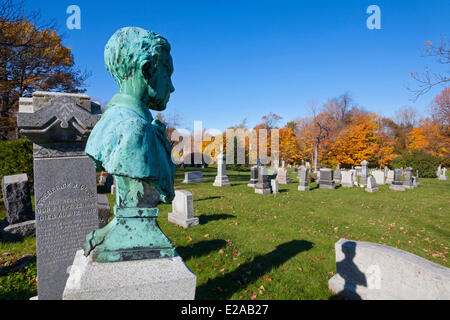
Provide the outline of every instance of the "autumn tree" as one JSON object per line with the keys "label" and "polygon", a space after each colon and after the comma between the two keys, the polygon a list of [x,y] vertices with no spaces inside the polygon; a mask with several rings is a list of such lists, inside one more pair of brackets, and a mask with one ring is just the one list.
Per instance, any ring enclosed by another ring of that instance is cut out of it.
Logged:
{"label": "autumn tree", "polygon": [[437,95],[431,104],[431,109],[432,119],[444,129],[446,135],[450,134],[448,132],[450,125],[450,87],[445,87],[441,93]]}
{"label": "autumn tree", "polygon": [[[17,109],[19,96],[31,96],[32,92],[39,90],[77,93],[84,92],[84,82],[88,75],[76,68],[71,48],[63,45],[61,36],[56,32],[53,24],[39,24],[39,13],[26,14],[22,7],[22,2],[15,2],[11,0],[4,0],[0,5],[0,123],[15,124],[15,116]],[[10,128],[0,128],[1,139],[5,139]]]}

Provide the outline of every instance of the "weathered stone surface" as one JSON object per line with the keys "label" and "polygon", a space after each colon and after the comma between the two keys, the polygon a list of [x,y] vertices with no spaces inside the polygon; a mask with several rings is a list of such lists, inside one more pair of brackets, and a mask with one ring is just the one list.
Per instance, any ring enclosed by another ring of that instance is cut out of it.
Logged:
{"label": "weathered stone surface", "polygon": [[277,170],[277,176],[276,180],[277,180],[279,184],[286,184],[291,183],[291,181],[288,170],[286,168],[282,167]]}
{"label": "weathered stone surface", "polygon": [[78,250],[70,270],[70,274],[63,295],[63,300],[191,300],[195,299],[196,277],[179,256],[171,258],[150,259],[109,263],[92,262],[89,257],[85,257],[82,250]]}
{"label": "weathered stone surface", "polygon": [[405,179],[403,183],[403,186],[408,189],[413,189],[414,187],[413,175],[412,174],[413,169],[411,167],[407,167],[409,168],[406,168]]}
{"label": "weathered stone surface", "polygon": [[273,194],[278,194],[279,192],[279,182],[275,179],[273,179],[269,182],[271,182],[271,189]]}
{"label": "weathered stone surface", "polygon": [[434,263],[408,252],[391,247],[373,243],[340,239],[335,245],[337,274],[329,280],[329,288],[335,293],[349,299],[378,300],[433,300],[450,300],[450,269]]}
{"label": "weathered stone surface", "polygon": [[309,168],[306,168],[303,166],[302,165],[298,172],[299,183],[298,190],[301,191],[308,191],[310,190],[309,183]]}
{"label": "weathered stone surface", "polygon": [[374,177],[373,176],[369,176],[367,184],[367,188],[365,188],[365,191],[371,193],[376,192],[380,189],[378,189],[376,181]]}
{"label": "weathered stone surface", "polygon": [[387,174],[386,181],[387,184],[391,184],[393,182],[394,178],[394,170],[388,170]]}
{"label": "weathered stone surface", "polygon": [[349,188],[354,187],[354,178],[353,180],[354,171],[344,171],[340,173],[342,174],[341,182],[341,186],[344,187]]}
{"label": "weathered stone surface", "polygon": [[4,219],[1,226],[1,237],[2,241],[18,241],[24,238],[24,237],[35,236],[36,232],[36,220],[31,220],[14,224],[10,224]]}
{"label": "weathered stone surface", "polygon": [[253,189],[258,181],[258,166],[252,166],[251,169],[251,177],[249,182],[247,186],[249,187],[253,187]]}
{"label": "weathered stone surface", "polygon": [[28,179],[26,174],[20,174],[16,175],[4,176],[2,179],[2,188],[3,200],[6,210],[6,219],[9,224],[13,224],[35,219],[34,218],[34,214],[32,210],[30,191],[28,183]]}
{"label": "weathered stone surface", "polygon": [[99,222],[98,227],[101,228],[105,226],[108,222],[109,217],[111,213],[111,209],[108,198],[105,194],[99,194],[98,197],[98,205],[97,203],[98,209],[98,216]]}
{"label": "weathered stone surface", "polygon": [[190,183],[203,182],[205,181],[203,177],[203,172],[199,171],[191,171],[189,172],[185,172],[185,179],[181,182],[184,183]]}
{"label": "weathered stone surface", "polygon": [[224,159],[225,159],[223,153],[221,153],[217,158],[217,164],[218,168],[217,169],[217,175],[213,184],[213,186],[220,187],[229,187],[230,185],[228,178],[226,174],[226,165]]}
{"label": "weathered stone surface", "polygon": [[340,171],[340,166],[338,163],[336,170],[334,172],[334,181],[337,182],[341,182],[342,176],[341,169]]}
{"label": "weathered stone surface", "polygon": [[368,173],[368,162],[365,160],[364,159],[361,163],[361,174],[359,183],[361,187],[365,186],[367,185]]}
{"label": "weathered stone surface", "polygon": [[333,170],[331,169],[326,168],[322,168],[321,167],[320,172],[319,189],[335,189],[335,183],[333,177]]}
{"label": "weathered stone surface", "polygon": [[185,228],[191,227],[199,224],[199,218],[194,216],[193,199],[192,193],[188,191],[184,190],[175,190],[175,197],[172,203],[172,211],[168,215],[168,221],[172,223],[176,224]]}
{"label": "weathered stone surface", "polygon": [[448,179],[446,173],[447,169],[445,167],[441,170],[439,170],[439,172],[438,179],[440,180],[444,180],[444,181]]}
{"label": "weathered stone surface", "polygon": [[375,170],[372,172],[372,176],[374,177],[377,184],[378,185],[384,185],[385,183],[385,172],[382,170]]}
{"label": "weathered stone surface", "polygon": [[261,166],[261,167],[258,168],[258,182],[255,186],[255,193],[262,194],[269,194],[271,193],[271,189],[268,181],[267,168]]}
{"label": "weathered stone surface", "polygon": [[18,126],[22,134],[33,141],[35,207],[36,211],[36,240],[38,275],[38,295],[40,300],[53,299],[60,299],[68,276],[67,267],[72,263],[75,253],[83,244],[87,233],[98,227],[98,217],[95,163],[84,154],[85,142],[95,124],[101,116],[99,106],[91,102],[88,96],[82,95],[35,92],[32,99],[20,99],[18,118]]}
{"label": "weathered stone surface", "polygon": [[405,191],[405,187],[403,186],[402,179],[402,171],[400,168],[396,168],[394,171],[394,178],[389,188],[392,190],[397,191]]}

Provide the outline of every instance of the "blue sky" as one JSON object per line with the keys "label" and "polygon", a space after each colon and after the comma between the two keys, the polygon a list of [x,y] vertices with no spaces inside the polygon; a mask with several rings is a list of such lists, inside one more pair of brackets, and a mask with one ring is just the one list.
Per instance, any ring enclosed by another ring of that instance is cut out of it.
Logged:
{"label": "blue sky", "polygon": [[[307,102],[312,99],[322,103],[347,91],[351,93],[356,102],[368,110],[391,117],[400,106],[411,105],[424,115],[431,100],[440,90],[434,89],[415,103],[411,102],[412,94],[407,89],[407,85],[414,85],[409,73],[422,71],[427,65],[435,71],[444,71],[443,66],[435,64],[431,58],[420,57],[424,42],[428,40],[438,44],[441,36],[450,36],[450,0],[416,1],[392,0],[300,1],[230,0],[152,1],[91,1],[78,0],[64,1],[28,1],[28,7],[41,9],[44,19],[57,19],[59,30],[67,35],[63,43],[72,48],[77,65],[91,71],[92,75],[88,80],[87,94],[106,103],[117,91],[117,86],[104,67],[103,56],[104,47],[109,38],[117,29],[127,26],[138,26],[163,35],[171,42],[174,67],[173,82],[176,90],[172,95],[165,113],[181,115],[185,128],[193,128],[193,120],[202,120],[204,127],[222,130],[247,118],[250,126],[258,124],[263,115],[274,112],[283,117],[281,125],[297,117],[309,116]],[[66,8],[73,3],[81,8],[81,30],[67,30],[66,25]],[[366,27],[367,7],[374,4],[381,8],[381,30],[370,30]]]}

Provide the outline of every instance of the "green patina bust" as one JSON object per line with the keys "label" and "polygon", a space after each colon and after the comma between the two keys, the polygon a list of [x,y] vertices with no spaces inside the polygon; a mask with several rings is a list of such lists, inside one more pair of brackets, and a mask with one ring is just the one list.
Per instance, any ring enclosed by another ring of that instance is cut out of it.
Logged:
{"label": "green patina bust", "polygon": [[175,253],[174,246],[160,229],[157,223],[158,210],[157,206],[160,201],[167,203],[171,202],[174,196],[173,186],[175,167],[171,159],[171,147],[165,135],[165,126],[158,120],[153,118],[149,109],[161,111],[165,109],[170,95],[174,90],[171,80],[173,68],[169,42],[164,38],[150,31],[135,27],[127,27],[119,30],[111,37],[105,48],[105,65],[119,86],[120,90],[107,105],[100,120],[93,129],[86,146],[85,153],[94,160],[97,168],[108,172],[113,175],[116,186],[116,200],[114,208],[115,217],[108,225],[87,235],[84,250],[86,256],[92,252],[94,261],[107,262],[167,257],[173,257]]}

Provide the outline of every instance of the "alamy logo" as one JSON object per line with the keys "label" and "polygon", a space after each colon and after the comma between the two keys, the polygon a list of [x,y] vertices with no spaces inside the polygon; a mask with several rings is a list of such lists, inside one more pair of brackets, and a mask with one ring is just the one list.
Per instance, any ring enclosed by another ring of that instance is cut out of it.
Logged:
{"label": "alamy logo", "polygon": [[77,29],[80,30],[81,28],[81,10],[79,6],[75,5],[71,5],[67,7],[66,12],[66,13],[71,15],[66,19],[66,25],[69,30]]}
{"label": "alamy logo", "polygon": [[379,6],[375,5],[371,5],[367,8],[366,12],[367,14],[371,14],[367,19],[366,24],[368,29],[373,30],[373,29],[377,29],[377,30],[381,29],[381,10]]}

